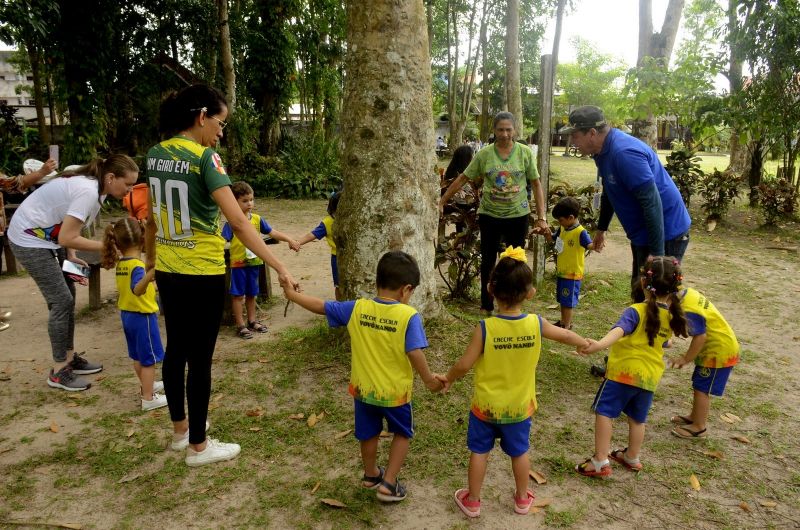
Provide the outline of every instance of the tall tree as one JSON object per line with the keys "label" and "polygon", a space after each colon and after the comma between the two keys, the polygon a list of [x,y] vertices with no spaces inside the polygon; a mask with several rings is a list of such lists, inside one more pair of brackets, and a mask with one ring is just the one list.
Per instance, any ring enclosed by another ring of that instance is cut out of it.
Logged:
{"label": "tall tree", "polygon": [[236,77],[231,42],[228,0],[217,0],[218,4],[219,22],[219,31],[221,51],[222,66],[226,98],[228,102],[228,109],[229,113],[233,113],[236,106]]}
{"label": "tall tree", "polygon": [[345,64],[345,92],[342,117],[344,193],[337,209],[336,228],[337,254],[342,272],[344,295],[349,298],[374,294],[376,264],[386,250],[403,250],[416,258],[421,272],[421,280],[411,303],[426,315],[438,310],[433,260],[437,219],[438,179],[434,174],[433,131],[430,125],[431,93],[431,75],[426,26],[426,14],[422,0],[376,0],[366,3],[356,0],[347,0],[347,48]]}
{"label": "tall tree", "polygon": [[524,128],[520,80],[519,11],[519,0],[507,0],[505,53],[506,63],[506,85],[508,110],[514,115],[516,124],[515,132],[518,138],[524,136]]}
{"label": "tall tree", "polygon": [[[664,70],[668,68],[670,59],[681,19],[681,15],[685,0],[670,0],[666,10],[664,21],[660,32],[654,32],[652,13],[652,0],[639,0],[639,21],[637,69],[641,72],[654,65]],[[657,119],[652,111],[647,111],[634,123],[633,134],[655,148],[657,144]],[[640,80],[640,85],[647,85],[647,79]]]}

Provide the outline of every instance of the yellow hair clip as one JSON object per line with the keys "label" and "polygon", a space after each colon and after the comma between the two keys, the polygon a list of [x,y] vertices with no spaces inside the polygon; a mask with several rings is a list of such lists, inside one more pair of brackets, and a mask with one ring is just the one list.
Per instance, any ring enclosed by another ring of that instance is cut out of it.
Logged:
{"label": "yellow hair clip", "polygon": [[527,261],[525,251],[522,246],[518,247],[508,246],[500,255],[500,259],[507,257],[518,261],[525,262]]}

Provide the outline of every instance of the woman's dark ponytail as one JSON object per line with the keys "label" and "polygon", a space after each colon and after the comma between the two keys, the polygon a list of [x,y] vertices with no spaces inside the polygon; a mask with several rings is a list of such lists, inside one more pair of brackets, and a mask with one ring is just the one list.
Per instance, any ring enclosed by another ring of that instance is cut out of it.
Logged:
{"label": "woman's dark ponytail", "polygon": [[221,113],[223,109],[227,107],[227,102],[224,95],[216,89],[203,84],[197,84],[185,88],[178,92],[172,92],[162,101],[159,111],[159,131],[165,134],[170,135],[192,128],[196,118],[202,111],[211,116]]}

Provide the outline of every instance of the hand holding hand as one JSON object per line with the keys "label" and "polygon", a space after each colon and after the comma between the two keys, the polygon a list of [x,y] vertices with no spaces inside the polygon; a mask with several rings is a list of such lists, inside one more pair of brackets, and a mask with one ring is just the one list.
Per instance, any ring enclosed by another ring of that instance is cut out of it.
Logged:
{"label": "hand holding hand", "polygon": [[285,292],[291,290],[298,292],[302,292],[302,290],[299,283],[292,277],[290,273],[286,272],[286,273],[279,274],[278,279],[281,286]]}
{"label": "hand holding hand", "polygon": [[589,355],[595,353],[601,349],[598,342],[593,339],[587,338],[585,345],[577,348],[577,353],[584,355]]}
{"label": "hand holding hand", "polygon": [[449,389],[451,385],[447,378],[444,374],[433,374],[435,379],[439,381],[441,385],[440,393],[446,393]]}
{"label": "hand holding hand", "polygon": [[678,369],[682,368],[691,362],[684,357],[686,356],[681,356],[669,359],[669,363],[670,367]]}
{"label": "hand holding hand", "polygon": [[299,252],[301,247],[300,243],[295,239],[291,239],[288,241],[288,245],[290,249],[296,252]]}
{"label": "hand holding hand", "polygon": [[605,246],[605,231],[597,230],[594,235],[593,242],[594,247],[593,250],[598,253],[602,252],[602,251]]}

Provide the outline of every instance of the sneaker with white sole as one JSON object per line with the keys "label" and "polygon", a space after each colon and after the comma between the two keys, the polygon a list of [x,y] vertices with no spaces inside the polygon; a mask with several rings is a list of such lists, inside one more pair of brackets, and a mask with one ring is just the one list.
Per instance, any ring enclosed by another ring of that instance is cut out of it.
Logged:
{"label": "sneaker with white sole", "polygon": [[91,383],[82,378],[76,376],[73,370],[67,365],[60,369],[59,371],[54,373],[53,369],[51,369],[47,382],[50,387],[57,388],[68,391],[82,391],[90,388]]}
{"label": "sneaker with white sole", "polygon": [[[170,446],[172,450],[180,451],[181,450],[185,450],[189,445],[189,429],[182,435],[176,434],[173,433],[173,439]],[[207,420],[205,426],[206,433],[210,428],[210,424]]]}
{"label": "sneaker with white sole", "polygon": [[74,352],[73,359],[68,365],[76,375],[87,375],[100,372],[103,368],[102,364],[90,362],[82,356],[86,352]]}
{"label": "sneaker with white sole", "polygon": [[240,445],[233,443],[224,443],[214,439],[207,439],[206,449],[200,452],[195,451],[189,447],[185,459],[186,464],[191,467],[201,466],[207,464],[230,460],[236,457],[240,452]]}
{"label": "sneaker with white sole", "polygon": [[143,411],[148,411],[156,409],[167,406],[167,399],[165,395],[153,392],[152,399],[148,400],[142,399],[141,402],[141,407]]}
{"label": "sneaker with white sole", "polygon": [[[164,393],[164,386],[163,381],[154,381],[153,386],[153,392]],[[140,387],[140,395],[141,393],[141,385]]]}

